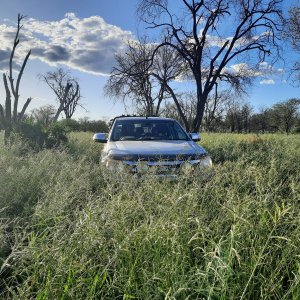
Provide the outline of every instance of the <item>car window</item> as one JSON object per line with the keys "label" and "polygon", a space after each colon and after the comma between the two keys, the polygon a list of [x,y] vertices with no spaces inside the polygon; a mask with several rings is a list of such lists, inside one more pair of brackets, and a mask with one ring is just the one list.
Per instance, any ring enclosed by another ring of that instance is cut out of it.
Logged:
{"label": "car window", "polygon": [[178,139],[181,140],[186,140],[186,134],[179,124],[175,122],[174,123],[175,131],[176,131],[178,135]]}
{"label": "car window", "polygon": [[136,141],[137,140],[188,140],[188,136],[178,123],[174,121],[170,120],[152,120],[147,119],[143,120],[116,120],[113,129],[111,139],[114,141],[125,140],[129,141],[132,140]]}

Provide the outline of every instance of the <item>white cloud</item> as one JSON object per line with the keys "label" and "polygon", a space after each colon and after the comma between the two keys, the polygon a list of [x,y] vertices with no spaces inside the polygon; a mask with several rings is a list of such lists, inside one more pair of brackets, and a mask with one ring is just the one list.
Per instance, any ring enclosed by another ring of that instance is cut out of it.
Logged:
{"label": "white cloud", "polygon": [[[205,46],[206,48],[215,47],[219,48],[223,47],[226,42],[229,42],[226,48],[229,48],[230,44],[232,41],[234,37],[233,36],[221,37],[219,36],[206,34],[206,42]],[[250,37],[242,37],[237,40],[234,44],[233,49],[243,48],[247,45],[252,44],[265,39],[269,37],[271,33],[272,32],[263,32],[259,35],[253,36],[249,38]],[[199,32],[199,36],[200,38],[203,32],[203,27]]]}
{"label": "white cloud", "polygon": [[[262,77],[278,75],[283,73],[285,71],[281,68],[276,68],[267,62],[266,63],[265,61],[258,64],[260,65],[252,67],[245,63],[234,64],[232,65],[228,68],[225,70],[233,73],[245,76],[256,77]],[[267,83],[262,83],[265,84]]]}
{"label": "white cloud", "polygon": [[258,65],[262,68],[268,68],[270,65],[269,66],[268,62],[264,61],[262,62]]}
{"label": "white cloud", "polygon": [[[80,19],[73,13],[67,13],[63,19],[56,21],[41,21],[34,19],[30,19],[25,22],[21,32],[20,41],[18,48],[16,61],[20,63],[22,58],[24,58],[28,50],[32,49],[31,59],[33,58],[38,59],[50,65],[54,66],[62,64],[70,68],[76,69],[81,71],[95,74],[108,75],[114,63],[114,56],[125,47],[127,41],[135,38],[130,31],[126,31],[116,26],[106,23],[102,17],[96,16]],[[2,24],[0,27],[0,42],[1,46],[0,55],[0,70],[7,66],[7,58],[10,52],[16,28]]]}
{"label": "white cloud", "polygon": [[274,85],[275,83],[276,82],[272,79],[263,79],[265,80],[261,80],[260,83],[262,85]]}
{"label": "white cloud", "polygon": [[235,64],[230,66],[230,67],[233,71],[237,73],[244,72],[248,72],[250,69],[248,64],[246,63],[238,63],[240,64]]}
{"label": "white cloud", "polygon": [[250,67],[247,63],[241,63],[237,64],[234,64],[227,68],[226,71],[231,73],[240,75],[241,76],[258,77],[263,75],[262,71],[258,68],[254,68]]}

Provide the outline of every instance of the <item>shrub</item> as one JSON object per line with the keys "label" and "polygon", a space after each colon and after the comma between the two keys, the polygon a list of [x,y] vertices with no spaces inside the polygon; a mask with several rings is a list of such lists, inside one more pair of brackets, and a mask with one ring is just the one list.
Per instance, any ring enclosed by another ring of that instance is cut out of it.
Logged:
{"label": "shrub", "polygon": [[65,125],[58,123],[54,123],[47,127],[44,127],[40,124],[33,123],[29,122],[25,122],[19,123],[14,126],[13,131],[11,137],[11,142],[15,143],[19,139],[31,149],[38,151],[44,148],[51,148],[60,146],[66,144],[67,140],[67,131]]}
{"label": "shrub", "polygon": [[79,122],[73,119],[64,119],[57,122],[59,124],[64,128],[65,128],[65,131],[68,132],[78,131],[82,130]]}
{"label": "shrub", "polygon": [[44,129],[42,125],[29,122],[24,122],[20,123],[17,123],[14,127],[12,133],[12,140],[14,143],[18,139],[19,139],[23,142],[24,142],[32,149],[39,150],[44,146],[47,139],[47,134]]}
{"label": "shrub", "polygon": [[56,123],[52,123],[46,130],[46,133],[47,137],[45,141],[46,148],[51,148],[60,146],[66,144],[67,140],[68,142],[67,135],[67,130],[65,125],[58,122],[54,122]]}
{"label": "shrub", "polygon": [[96,121],[92,121],[84,119],[81,119],[80,122],[81,129],[82,131],[99,132],[107,132],[109,131],[108,124],[104,121],[100,120]]}

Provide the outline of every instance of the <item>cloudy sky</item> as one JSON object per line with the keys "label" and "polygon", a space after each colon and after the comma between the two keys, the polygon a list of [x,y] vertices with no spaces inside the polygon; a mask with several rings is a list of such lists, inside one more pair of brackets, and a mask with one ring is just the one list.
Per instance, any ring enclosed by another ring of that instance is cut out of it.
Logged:
{"label": "cloudy sky", "polygon": [[[22,29],[21,41],[17,51],[18,56],[15,62],[19,63],[18,57],[24,58],[28,50],[32,48],[32,54],[26,68],[20,90],[22,102],[30,95],[33,99],[30,109],[54,102],[55,97],[48,87],[38,79],[38,74],[43,74],[60,66],[70,69],[71,74],[79,80],[83,97],[83,102],[88,112],[81,110],[76,113],[77,118],[87,116],[92,119],[109,118],[124,113],[123,106],[106,98],[103,93],[103,87],[114,63],[114,55],[123,49],[126,41],[130,39],[135,39],[137,35],[143,34],[143,26],[136,21],[135,12],[137,0],[59,0],[0,0],[0,72],[4,72],[6,68],[15,33],[17,14],[20,13],[27,16]],[[259,65],[262,71],[255,81],[255,85],[250,89],[248,101],[257,109],[291,97],[299,97],[300,89],[290,86],[285,69],[291,59],[287,59],[272,67],[266,63]],[[0,102],[4,101],[5,95],[2,82],[0,82]],[[235,68],[245,67],[244,63],[230,67]],[[294,55],[286,50],[286,57],[290,58]],[[186,87],[190,90],[194,87],[189,83]],[[289,4],[295,0],[286,0]],[[271,72],[262,72],[271,68]],[[185,89],[181,86],[177,89]]]}

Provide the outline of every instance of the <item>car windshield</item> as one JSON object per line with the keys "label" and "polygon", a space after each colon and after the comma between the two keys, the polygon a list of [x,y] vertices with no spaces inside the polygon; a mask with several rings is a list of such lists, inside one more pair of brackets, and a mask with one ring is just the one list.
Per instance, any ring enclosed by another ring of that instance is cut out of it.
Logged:
{"label": "car windshield", "polygon": [[116,120],[111,137],[111,141],[121,141],[154,140],[189,140],[187,134],[177,122],[170,120],[154,120],[146,119],[144,120]]}

